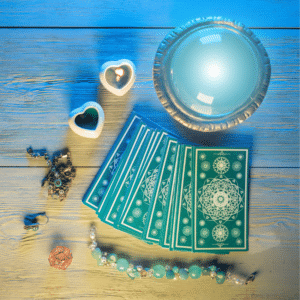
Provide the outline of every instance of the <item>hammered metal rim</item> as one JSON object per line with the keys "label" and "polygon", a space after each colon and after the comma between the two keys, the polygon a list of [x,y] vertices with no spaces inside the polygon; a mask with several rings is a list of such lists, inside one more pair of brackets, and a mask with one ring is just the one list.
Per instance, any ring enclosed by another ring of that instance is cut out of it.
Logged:
{"label": "hammered metal rim", "polygon": [[[166,35],[160,44],[157,50],[154,61],[153,70],[153,82],[158,98],[169,114],[177,121],[186,127],[197,131],[208,132],[223,130],[225,130],[241,123],[251,116],[261,104],[267,92],[270,80],[271,70],[270,60],[264,47],[260,41],[251,30],[241,23],[222,18],[223,17],[211,17],[207,18],[198,18],[188,22],[184,25],[176,28]],[[259,92],[253,97],[248,98],[248,104],[227,116],[222,118],[210,118],[193,117],[185,113],[177,107],[172,99],[175,95],[170,95],[161,76],[163,64],[163,61],[167,53],[182,36],[188,32],[198,27],[213,24],[220,24],[230,26],[238,30],[251,40],[262,58],[262,77]]]}

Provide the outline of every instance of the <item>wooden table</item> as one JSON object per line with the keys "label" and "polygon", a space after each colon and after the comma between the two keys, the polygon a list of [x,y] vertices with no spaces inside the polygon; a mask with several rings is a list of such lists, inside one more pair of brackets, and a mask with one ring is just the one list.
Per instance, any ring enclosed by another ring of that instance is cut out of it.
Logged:
{"label": "wooden table", "polygon": [[[195,0],[181,1],[72,1],[67,4],[62,1],[6,1],[0,3],[0,35],[1,39],[0,62],[0,243],[0,299],[299,299],[299,90],[297,1],[282,2],[256,1],[249,3],[243,0],[227,3],[217,0],[207,6]],[[81,199],[112,145],[132,109],[189,140],[204,146],[248,147],[250,151],[250,217],[249,252],[220,255],[171,252],[148,245],[99,221],[93,210],[82,204]],[[172,26],[180,25],[197,16],[219,15],[239,20],[249,26],[260,39],[268,52],[272,67],[272,77],[266,98],[255,114],[240,125],[221,133],[206,134],[188,131],[172,121],[158,100],[152,83],[152,64],[157,47]],[[177,261],[187,264],[197,260],[206,261],[216,260],[221,263],[234,265],[238,271],[247,274],[258,271],[255,282],[242,288],[226,284],[219,286],[207,277],[197,280],[177,281],[148,279],[131,281],[126,275],[104,267],[98,267],[90,254],[88,232],[91,221],[97,225],[97,240],[103,247],[112,247],[116,253],[129,256],[134,261],[150,265],[160,259],[171,264]],[[41,188],[40,183],[47,171],[44,160],[34,160],[25,153],[30,144],[35,149],[46,147],[50,153],[66,147],[70,149],[77,174],[66,201],[59,202],[47,197],[46,188]],[[137,79],[133,89],[123,97],[113,96],[100,85],[98,77],[101,65],[108,60],[126,58],[133,61],[137,69]],[[97,140],[83,138],[70,131],[68,124],[69,111],[88,101],[96,101],[103,107],[106,119],[103,132]],[[73,262],[65,272],[49,267],[48,258],[51,250],[58,244],[72,249]],[[45,211],[51,220],[36,232],[26,232],[23,228],[24,214]]]}

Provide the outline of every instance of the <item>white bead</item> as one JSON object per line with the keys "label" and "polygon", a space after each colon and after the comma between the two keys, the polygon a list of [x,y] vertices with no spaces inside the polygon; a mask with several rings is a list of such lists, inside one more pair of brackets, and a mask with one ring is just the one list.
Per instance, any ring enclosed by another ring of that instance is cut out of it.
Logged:
{"label": "white bead", "polygon": [[90,250],[94,251],[96,247],[97,246],[91,245],[89,246]]}
{"label": "white bead", "polygon": [[94,241],[89,245],[89,247],[92,251],[95,250],[96,246],[97,248],[97,243],[98,242]]}
{"label": "white bead", "polygon": [[142,266],[136,266],[137,271],[140,272],[143,270]]}
{"label": "white bead", "polygon": [[216,275],[217,273],[215,271],[211,271],[210,274],[211,278],[213,279]]}

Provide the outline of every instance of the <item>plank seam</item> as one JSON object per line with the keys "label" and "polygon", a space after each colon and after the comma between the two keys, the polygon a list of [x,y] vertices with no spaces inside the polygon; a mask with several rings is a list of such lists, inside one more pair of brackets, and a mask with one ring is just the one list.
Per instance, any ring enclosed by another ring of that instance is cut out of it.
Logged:
{"label": "plank seam", "polygon": [[[300,165],[299,167],[283,167],[277,166],[279,167],[273,166],[275,167],[248,167],[251,169],[300,169]],[[46,166],[0,166],[0,168],[42,168],[47,169],[50,167]],[[99,166],[73,166],[76,168],[98,168],[98,170],[101,166],[101,165]]]}
{"label": "plank seam", "polygon": [[[164,27],[162,26],[139,26],[135,27],[127,26],[122,27],[104,26],[103,27],[99,26],[81,26],[83,27],[75,26],[0,26],[0,29],[153,29],[155,30],[160,29],[164,30],[165,29],[174,29],[177,27],[169,26]],[[281,30],[299,30],[300,28],[300,27],[249,27],[247,28],[252,29]]]}

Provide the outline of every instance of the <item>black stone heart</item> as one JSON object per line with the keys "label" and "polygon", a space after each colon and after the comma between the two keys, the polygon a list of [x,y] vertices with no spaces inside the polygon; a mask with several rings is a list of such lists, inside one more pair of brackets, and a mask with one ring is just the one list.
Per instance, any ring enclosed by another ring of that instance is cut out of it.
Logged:
{"label": "black stone heart", "polygon": [[[105,77],[108,84],[114,87],[114,88],[121,89],[127,84],[130,78],[131,72],[129,67],[125,66],[120,66],[118,67],[110,67],[105,73]],[[119,77],[116,73],[116,69],[122,69],[124,73],[124,75],[120,76]]]}
{"label": "black stone heart", "polygon": [[98,123],[98,117],[99,119],[98,111],[94,108],[89,108],[82,114],[80,114],[76,116],[75,120],[75,124],[80,127],[84,129],[88,129],[90,130],[95,129]]}

